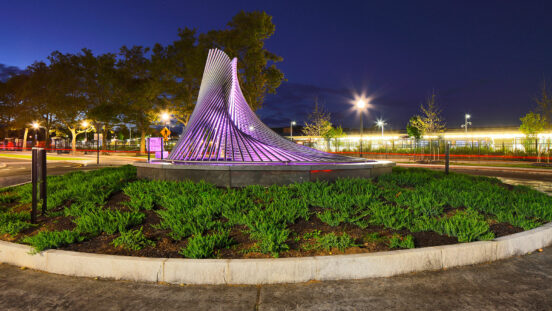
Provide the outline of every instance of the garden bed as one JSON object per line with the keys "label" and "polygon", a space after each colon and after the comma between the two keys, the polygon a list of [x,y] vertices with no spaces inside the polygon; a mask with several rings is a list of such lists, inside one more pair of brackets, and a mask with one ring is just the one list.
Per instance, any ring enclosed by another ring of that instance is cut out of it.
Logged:
{"label": "garden bed", "polygon": [[154,181],[137,180],[134,166],[87,171],[48,178],[48,214],[38,218],[38,225],[30,225],[31,184],[0,190],[0,239],[31,245],[38,251],[53,248],[85,252],[149,257],[226,258],[249,258],[288,257],[376,252],[394,249],[432,246],[491,239],[533,228],[552,220],[552,197],[526,187],[505,185],[496,179],[452,173],[448,175],[438,172],[421,169],[394,168],[392,173],[373,179],[343,179],[332,183],[316,182],[271,187],[251,186],[240,189],[218,188],[205,183]]}

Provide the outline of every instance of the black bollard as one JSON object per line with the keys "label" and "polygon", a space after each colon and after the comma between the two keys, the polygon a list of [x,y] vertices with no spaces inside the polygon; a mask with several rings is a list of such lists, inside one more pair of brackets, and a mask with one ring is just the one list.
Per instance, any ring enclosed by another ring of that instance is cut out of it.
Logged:
{"label": "black bollard", "polygon": [[31,218],[31,223],[36,225],[37,221],[37,202],[38,202],[37,198],[37,194],[38,170],[38,151],[36,147],[35,146],[32,150],[32,166],[31,170],[32,176],[32,195]]}
{"label": "black bollard", "polygon": [[47,207],[47,167],[46,154],[46,150],[42,149],[43,150],[39,150],[40,168],[39,172],[40,174],[40,183],[41,181],[40,188],[40,194],[42,202],[42,215],[43,217],[46,213]]}

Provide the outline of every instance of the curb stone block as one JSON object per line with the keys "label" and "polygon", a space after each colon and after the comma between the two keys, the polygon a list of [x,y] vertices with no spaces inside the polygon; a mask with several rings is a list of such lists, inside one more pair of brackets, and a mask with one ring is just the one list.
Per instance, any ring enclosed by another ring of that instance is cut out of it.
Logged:
{"label": "curb stone block", "polygon": [[531,230],[518,233],[498,238],[494,241],[497,243],[497,259],[502,259],[514,256],[525,254],[547,246],[552,245],[552,222],[545,225]]}
{"label": "curb stone block", "polygon": [[337,280],[382,277],[427,270],[434,270],[491,261],[528,253],[544,247],[552,245],[552,222],[535,229],[499,238],[495,240],[415,249],[363,254],[290,258],[271,259],[176,259],[135,257],[94,254],[57,250],[50,250],[31,255],[32,248],[28,246],[4,241],[0,241],[0,262],[63,275],[107,278],[140,281],[194,284],[258,284],[306,282],[312,280]]}
{"label": "curb stone block", "polygon": [[108,278],[117,280],[121,279],[139,281],[157,282],[162,280],[163,264],[166,259],[162,258],[150,258],[123,256],[92,254],[67,251],[51,251],[47,257],[47,272],[74,276],[95,277]]}
{"label": "curb stone block", "polygon": [[441,250],[433,247],[417,249],[403,250],[377,253],[339,256],[322,256],[316,257],[317,273],[316,280],[357,279],[375,277],[385,277],[400,274],[426,270],[438,270],[442,268],[441,255]]}
{"label": "curb stone block", "polygon": [[0,241],[0,262],[33,269],[40,270],[45,270],[47,266],[47,254],[52,251],[46,251],[39,253],[31,255],[32,248],[26,245],[12,243],[4,241]]}
{"label": "curb stone block", "polygon": [[449,268],[457,266],[470,265],[492,261],[496,260],[496,242],[492,241],[481,241],[477,242],[464,243],[442,246],[436,246],[441,250],[442,258],[443,268]]}
{"label": "curb stone block", "polygon": [[163,281],[168,283],[177,284],[207,284],[218,285],[227,283],[228,265],[229,260],[225,259],[168,259],[164,262],[163,275]]}
{"label": "curb stone block", "polygon": [[242,259],[229,261],[229,277],[228,284],[261,284],[306,282],[315,279],[315,270],[316,266],[314,257],[300,257],[296,258],[264,259]]}

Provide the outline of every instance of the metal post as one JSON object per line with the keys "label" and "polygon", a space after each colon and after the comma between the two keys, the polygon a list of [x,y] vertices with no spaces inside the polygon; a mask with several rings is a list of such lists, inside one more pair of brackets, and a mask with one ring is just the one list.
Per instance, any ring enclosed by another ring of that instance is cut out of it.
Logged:
{"label": "metal post", "polygon": [[98,132],[97,134],[97,164],[99,167],[100,153],[100,143],[99,145],[100,137]]}
{"label": "metal post", "polygon": [[293,120],[290,124],[290,137],[293,142]]}
{"label": "metal post", "polygon": [[449,174],[449,170],[450,152],[450,143],[448,142],[446,142],[445,147],[445,173],[448,174]]}
{"label": "metal post", "polygon": [[164,153],[164,139],[165,138],[161,139],[161,161],[163,161]]}
{"label": "metal post", "polygon": [[360,157],[362,157],[363,146],[362,142],[363,130],[363,114],[361,110],[360,113],[360,144],[359,149],[360,153]]}
{"label": "metal post", "polygon": [[147,143],[147,153],[148,163],[150,163],[150,139],[148,136]]}
{"label": "metal post", "polygon": [[47,209],[47,170],[46,151],[45,149],[41,149],[40,151],[39,149],[40,169],[40,177],[41,181],[40,188],[40,192],[42,203],[42,213],[43,217],[46,213]]}
{"label": "metal post", "polygon": [[33,148],[32,151],[32,202],[31,217],[31,221],[32,225],[37,223],[36,217],[37,218],[37,184],[38,178],[37,173],[38,165],[38,157],[37,152],[39,151],[35,148]]}

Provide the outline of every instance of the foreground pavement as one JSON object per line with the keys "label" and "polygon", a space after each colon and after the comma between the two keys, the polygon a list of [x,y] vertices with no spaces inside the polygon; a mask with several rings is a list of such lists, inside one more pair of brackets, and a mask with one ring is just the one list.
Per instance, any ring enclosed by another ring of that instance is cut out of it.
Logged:
{"label": "foreground pavement", "polygon": [[394,277],[347,281],[335,281],[259,286],[183,286],[89,279],[54,275],[36,271],[22,269],[4,264],[0,265],[0,309],[5,310],[54,310],[199,310],[550,310],[552,306],[552,248],[547,248],[540,252],[487,264],[456,268],[443,271],[424,272]]}

